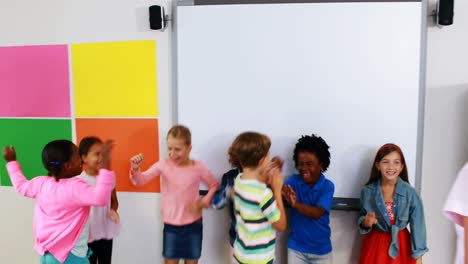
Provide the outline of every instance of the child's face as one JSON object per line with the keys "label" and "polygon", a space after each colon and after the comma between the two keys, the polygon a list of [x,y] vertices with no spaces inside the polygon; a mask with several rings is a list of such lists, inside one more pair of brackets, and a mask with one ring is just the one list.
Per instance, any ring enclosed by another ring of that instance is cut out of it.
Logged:
{"label": "child's face", "polygon": [[310,152],[299,152],[298,155],[297,166],[297,170],[302,177],[305,183],[309,185],[315,183],[320,176],[320,175],[322,171],[322,166],[317,156],[314,154]]}
{"label": "child's face", "polygon": [[63,168],[66,170],[67,170],[64,174],[69,177],[73,177],[78,175],[81,173],[82,169],[82,162],[81,157],[80,157],[78,148],[75,146],[73,146],[72,154],[70,160],[64,164],[66,164],[67,165]]}
{"label": "child's face", "polygon": [[394,151],[385,156],[378,162],[376,162],[376,166],[379,171],[381,172],[382,178],[383,178],[390,181],[396,181],[404,167],[404,165],[398,152]]}
{"label": "child's face", "polygon": [[103,156],[102,155],[102,149],[103,145],[100,143],[95,143],[90,147],[88,152],[87,154],[82,156],[83,161],[86,165],[88,169],[94,172],[98,171],[101,165]]}
{"label": "child's face", "polygon": [[171,136],[170,135],[167,139],[168,153],[169,158],[173,161],[178,165],[186,165],[188,162],[191,149],[191,145],[186,145],[183,139],[181,138],[175,138]]}

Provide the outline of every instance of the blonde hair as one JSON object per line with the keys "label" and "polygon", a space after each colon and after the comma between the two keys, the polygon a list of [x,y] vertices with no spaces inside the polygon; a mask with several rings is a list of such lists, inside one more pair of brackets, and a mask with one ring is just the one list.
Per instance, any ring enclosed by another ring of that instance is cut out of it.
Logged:
{"label": "blonde hair", "polygon": [[181,125],[175,125],[168,131],[166,139],[170,137],[170,136],[174,138],[181,139],[182,139],[187,146],[191,145],[191,133],[189,129],[185,126]]}
{"label": "blonde hair", "polygon": [[229,149],[228,154],[230,158],[231,163],[236,165],[239,164],[243,167],[248,167],[252,168],[257,167],[261,159],[265,157],[268,153],[271,145],[271,142],[268,136],[255,132],[244,132],[237,136],[231,145]]}

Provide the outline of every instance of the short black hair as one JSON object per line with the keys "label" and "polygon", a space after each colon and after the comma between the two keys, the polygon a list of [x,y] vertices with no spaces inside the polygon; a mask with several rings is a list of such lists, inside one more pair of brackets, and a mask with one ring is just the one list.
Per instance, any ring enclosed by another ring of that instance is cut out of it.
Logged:
{"label": "short black hair", "polygon": [[53,177],[57,179],[63,167],[64,163],[68,162],[72,158],[74,143],[68,140],[55,140],[48,143],[44,148],[42,152],[42,161],[45,168],[48,172],[48,175]]}
{"label": "short black hair", "polygon": [[322,137],[312,134],[311,136],[305,135],[307,136],[301,136],[298,140],[295,146],[294,151],[293,159],[297,168],[298,164],[298,157],[299,153],[304,152],[308,152],[316,155],[322,167],[324,173],[327,170],[330,164],[330,157],[329,146]]}
{"label": "short black hair", "polygon": [[79,146],[79,153],[80,157],[84,155],[87,155],[90,149],[94,144],[98,143],[102,143],[102,141],[100,138],[93,136],[88,136],[90,137],[86,137],[81,140]]}

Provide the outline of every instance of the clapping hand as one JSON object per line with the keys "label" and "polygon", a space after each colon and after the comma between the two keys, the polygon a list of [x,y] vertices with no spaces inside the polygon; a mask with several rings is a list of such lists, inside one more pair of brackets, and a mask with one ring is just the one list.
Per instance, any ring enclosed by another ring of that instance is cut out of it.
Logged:
{"label": "clapping hand", "polygon": [[284,185],[282,189],[282,194],[283,196],[290,205],[294,208],[295,205],[297,201],[297,197],[295,192],[293,188],[289,185]]}

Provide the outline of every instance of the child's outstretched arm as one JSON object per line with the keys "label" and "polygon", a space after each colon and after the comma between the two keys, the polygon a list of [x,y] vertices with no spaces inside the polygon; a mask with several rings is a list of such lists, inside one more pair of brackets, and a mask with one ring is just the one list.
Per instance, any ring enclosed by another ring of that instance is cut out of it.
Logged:
{"label": "child's outstretched arm", "polygon": [[153,165],[147,170],[143,172],[140,171],[140,169],[144,159],[143,154],[142,155],[141,153],[134,156],[130,159],[130,163],[131,167],[130,172],[130,179],[134,185],[135,186],[142,186],[146,184],[152,180],[156,177],[160,175],[162,171],[160,167],[160,163],[158,162]]}
{"label": "child's outstretched arm", "polygon": [[208,186],[209,189],[208,192],[201,200],[202,203],[204,208],[208,208],[210,205],[213,197],[216,192],[219,185],[219,184],[207,167],[203,165],[202,170],[201,179],[204,184]]}
{"label": "child's outstretched arm", "polygon": [[18,193],[23,196],[33,198],[37,195],[37,189],[35,185],[35,181],[34,179],[30,181],[26,179],[22,172],[21,168],[19,164],[16,160],[16,154],[15,150],[13,146],[6,146],[3,150],[3,157],[7,163],[6,165],[8,173],[10,177],[13,186]]}

